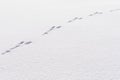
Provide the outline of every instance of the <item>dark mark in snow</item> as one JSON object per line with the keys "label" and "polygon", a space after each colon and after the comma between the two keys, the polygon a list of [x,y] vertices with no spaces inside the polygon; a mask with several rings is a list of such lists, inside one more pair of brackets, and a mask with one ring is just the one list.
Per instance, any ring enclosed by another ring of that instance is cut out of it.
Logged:
{"label": "dark mark in snow", "polygon": [[103,12],[96,12],[93,14],[103,14]]}
{"label": "dark mark in snow", "polygon": [[32,41],[30,41],[28,42],[24,43],[27,45],[32,43]]}
{"label": "dark mark in snow", "polygon": [[80,20],[84,18],[81,17],[77,19],[79,19]]}
{"label": "dark mark in snow", "polygon": [[69,20],[68,23],[71,23],[72,21],[73,20]]}
{"label": "dark mark in snow", "polygon": [[58,26],[55,28],[61,28],[63,26]]}
{"label": "dark mark in snow", "polygon": [[84,19],[81,17],[77,17],[73,18],[73,19],[68,21],[67,23],[70,23],[74,21]]}
{"label": "dark mark in snow", "polygon": [[18,45],[12,48],[9,49],[12,50],[18,47],[20,47],[20,45]]}
{"label": "dark mark in snow", "polygon": [[93,16],[93,14],[89,14],[88,16]]}
{"label": "dark mark in snow", "polygon": [[3,55],[10,52],[10,50],[6,50],[6,51],[1,54]]}
{"label": "dark mark in snow", "polygon": [[51,26],[51,29],[49,31],[53,30],[55,27],[54,25],[52,28]]}
{"label": "dark mark in snow", "polygon": [[55,28],[55,26],[52,26],[49,30],[42,34],[43,35],[47,34]]}
{"label": "dark mark in snow", "polygon": [[6,51],[7,53],[11,51],[9,50]]}
{"label": "dark mark in snow", "polygon": [[74,20],[78,19],[78,17],[76,17],[72,20]]}
{"label": "dark mark in snow", "polygon": [[99,14],[103,14],[103,12],[95,12],[92,14],[87,15],[89,16],[93,16]]}
{"label": "dark mark in snow", "polygon": [[20,47],[20,45],[16,45],[14,48]]}
{"label": "dark mark in snow", "polygon": [[47,32],[46,32],[41,35],[45,35],[49,33]]}
{"label": "dark mark in snow", "polygon": [[55,27],[56,26],[52,26],[47,32],[48,32],[52,31]]}
{"label": "dark mark in snow", "polygon": [[49,30],[43,33],[42,35],[46,35],[47,34],[55,29],[61,28],[63,26],[52,26]]}
{"label": "dark mark in snow", "polygon": [[[29,42],[26,42],[26,43],[23,41],[20,42],[20,43],[17,44],[15,47],[10,48],[9,50],[6,50],[5,52],[2,53],[2,56],[3,54],[10,53],[13,50],[25,44],[28,45],[27,44],[33,43],[30,40]],[[23,43],[24,43],[24,44]]]}
{"label": "dark mark in snow", "polygon": [[23,41],[22,41],[18,44],[23,44],[25,42]]}

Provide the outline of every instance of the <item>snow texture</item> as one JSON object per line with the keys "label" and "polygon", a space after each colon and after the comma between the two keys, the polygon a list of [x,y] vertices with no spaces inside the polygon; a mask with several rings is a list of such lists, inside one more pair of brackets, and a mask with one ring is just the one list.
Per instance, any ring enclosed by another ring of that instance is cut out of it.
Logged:
{"label": "snow texture", "polygon": [[46,0],[42,1],[38,0],[18,0],[20,1],[14,0],[7,0],[3,1],[0,1],[0,23],[1,21],[0,28],[0,54],[1,52],[0,59],[0,80],[120,80],[120,21],[120,1],[114,0],[109,0],[104,1],[104,0],[99,1],[91,0],[92,1],[84,0],[62,0],[58,1],[52,0],[50,1]]}

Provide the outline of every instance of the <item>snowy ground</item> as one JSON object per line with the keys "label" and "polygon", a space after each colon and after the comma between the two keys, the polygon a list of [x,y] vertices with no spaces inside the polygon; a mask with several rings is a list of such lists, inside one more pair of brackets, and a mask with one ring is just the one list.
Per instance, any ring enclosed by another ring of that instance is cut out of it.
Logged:
{"label": "snowy ground", "polygon": [[5,0],[0,2],[0,59],[0,80],[120,80],[120,22],[120,1],[114,0],[103,0],[97,1],[93,0],[89,1],[85,0],[84,1],[80,0],[65,0],[67,1],[62,0],[58,1],[53,0],[49,1],[45,0],[44,1],[36,0],[18,0],[20,1],[14,0]]}

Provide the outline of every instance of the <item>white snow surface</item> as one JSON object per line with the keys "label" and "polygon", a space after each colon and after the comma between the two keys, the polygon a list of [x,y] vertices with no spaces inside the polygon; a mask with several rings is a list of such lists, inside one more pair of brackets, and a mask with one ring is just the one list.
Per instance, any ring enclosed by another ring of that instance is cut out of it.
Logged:
{"label": "white snow surface", "polygon": [[1,0],[0,3],[0,80],[120,80],[120,0]]}

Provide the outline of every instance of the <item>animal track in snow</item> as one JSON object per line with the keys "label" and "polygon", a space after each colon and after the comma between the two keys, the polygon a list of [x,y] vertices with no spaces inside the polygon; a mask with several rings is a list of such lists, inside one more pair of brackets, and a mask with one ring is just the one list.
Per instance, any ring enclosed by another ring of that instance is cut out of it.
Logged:
{"label": "animal track in snow", "polygon": [[23,45],[27,45],[32,43],[32,41],[24,42],[26,41],[22,41],[13,47],[9,49],[2,53],[1,54],[3,55],[9,53],[13,50],[22,46]]}
{"label": "animal track in snow", "polygon": [[[3,55],[9,53],[13,50],[22,46],[23,45],[28,45],[32,43],[32,41],[24,42],[26,41],[22,41],[13,47],[9,49],[2,53],[1,54]],[[47,35],[52,31],[56,29],[61,29],[59,28],[64,27],[60,25],[58,26],[52,26],[49,30],[45,31],[42,35],[41,33],[42,36]],[[68,20],[66,24],[71,23],[77,20],[81,20],[86,18],[82,17],[74,17],[73,19],[69,20]],[[97,12],[92,13],[87,16],[87,18],[90,17],[97,15],[104,14],[104,12],[100,12],[96,11]],[[111,10],[107,11],[110,12],[120,11],[120,9],[113,9]]]}

